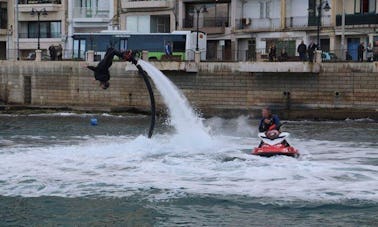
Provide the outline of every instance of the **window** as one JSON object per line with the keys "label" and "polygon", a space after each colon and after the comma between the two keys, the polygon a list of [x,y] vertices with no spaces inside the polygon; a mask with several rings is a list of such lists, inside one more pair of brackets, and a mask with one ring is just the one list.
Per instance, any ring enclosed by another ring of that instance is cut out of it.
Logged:
{"label": "window", "polygon": [[0,29],[7,29],[8,25],[7,26],[8,22],[7,7],[7,2],[0,2]]}
{"label": "window", "polygon": [[263,2],[259,2],[260,14],[260,18],[265,18],[264,11],[264,3]]}
{"label": "window", "polygon": [[73,57],[76,59],[84,59],[84,55],[86,48],[86,40],[84,39],[74,39],[73,48]]}
{"label": "window", "polygon": [[127,39],[120,39],[119,46],[119,50],[127,50]]}
{"label": "window", "polygon": [[[41,21],[40,24],[40,38],[60,38],[61,36],[61,22],[59,21]],[[28,22],[28,31],[27,38],[37,38],[38,36],[38,22],[34,21],[30,21],[32,22]]]}
{"label": "window", "polygon": [[376,0],[355,0],[355,12],[356,14],[360,14],[375,13],[376,11]]}
{"label": "window", "polygon": [[151,33],[169,33],[170,31],[170,16],[168,15],[160,15],[158,16],[151,16],[150,23],[150,29]]}
{"label": "window", "polygon": [[259,2],[260,16],[261,19],[266,18],[270,18],[271,10],[272,6],[272,2],[270,1],[266,1],[268,2]]}

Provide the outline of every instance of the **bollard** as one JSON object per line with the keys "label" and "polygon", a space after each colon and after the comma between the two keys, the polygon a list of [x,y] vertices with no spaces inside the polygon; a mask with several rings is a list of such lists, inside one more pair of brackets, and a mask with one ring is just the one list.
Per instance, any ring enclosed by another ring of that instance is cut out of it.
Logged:
{"label": "bollard", "polygon": [[94,51],[92,50],[88,50],[87,53],[86,57],[87,57],[86,61],[89,62],[94,62]]}
{"label": "bollard", "polygon": [[145,50],[143,50],[142,53],[142,58],[144,61],[148,61],[148,56],[149,52]]}
{"label": "bollard", "polygon": [[315,53],[315,63],[321,63],[322,61],[322,55],[321,57],[322,51],[320,50],[316,50]]}
{"label": "bollard", "polygon": [[38,49],[39,50],[35,50],[35,57],[36,55],[35,60],[36,61],[41,61],[42,59],[42,50]]}
{"label": "bollard", "polygon": [[201,59],[201,55],[200,51],[195,51],[195,63],[200,63]]}

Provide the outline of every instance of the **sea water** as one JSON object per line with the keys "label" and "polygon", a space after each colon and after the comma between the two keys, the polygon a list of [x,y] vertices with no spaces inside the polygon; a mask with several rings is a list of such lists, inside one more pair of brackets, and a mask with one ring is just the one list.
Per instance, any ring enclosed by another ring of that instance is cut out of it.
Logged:
{"label": "sea water", "polygon": [[[148,118],[137,115],[118,116],[63,113],[48,115],[0,115],[0,226],[47,226],[51,225],[128,226],[274,226],[290,225],[311,226],[375,226],[378,222],[378,144],[375,137],[378,133],[378,123],[368,119],[331,122],[294,121],[286,124],[284,129],[291,133],[290,143],[300,150],[301,157],[297,159],[286,157],[264,158],[250,155],[252,148],[258,145],[256,121],[251,120],[246,116],[227,120],[219,118],[200,119],[181,92],[159,71],[146,62],[139,63],[149,73],[168,108],[170,126],[160,122],[153,138],[149,139],[144,136],[148,125]],[[88,122],[93,116],[102,123],[93,128]]]}
{"label": "sea water", "polygon": [[290,143],[300,150],[302,156],[298,159],[283,157],[263,158],[250,155],[251,149],[258,145],[256,121],[243,117],[227,120],[219,118],[206,119],[203,123],[210,131],[215,142],[210,148],[198,149],[197,145],[181,144],[173,140],[175,131],[163,124],[158,124],[157,133],[151,140],[142,135],[148,127],[148,117],[138,116],[95,116],[101,123],[96,128],[87,123],[92,115],[64,115],[0,116],[0,226],[13,225],[19,226],[40,225],[100,225],[125,224],[151,226],[244,226],[248,225],[271,226],[294,225],[309,226],[338,225],[355,226],[360,225],[375,226],[377,222],[378,202],[378,162],[377,123],[368,121],[314,122],[310,121],[288,122],[284,128],[291,133]]}

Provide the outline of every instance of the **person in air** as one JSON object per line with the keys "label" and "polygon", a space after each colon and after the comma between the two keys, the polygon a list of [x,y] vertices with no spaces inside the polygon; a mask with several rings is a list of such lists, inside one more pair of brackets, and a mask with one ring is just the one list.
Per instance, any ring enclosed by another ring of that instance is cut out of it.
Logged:
{"label": "person in air", "polygon": [[266,107],[262,109],[262,118],[259,125],[259,132],[265,132],[273,130],[277,130],[278,131],[281,125],[280,121],[277,115],[273,115],[270,109],[271,108]]}
{"label": "person in air", "polygon": [[118,56],[119,58],[127,61],[131,61],[132,55],[132,51],[130,50],[122,52],[118,51],[113,48],[108,48],[104,57],[98,64],[97,66],[85,66],[90,70],[94,71],[94,78],[100,82],[100,86],[102,89],[106,89],[110,86],[109,79],[110,81],[110,77],[109,68],[111,67],[113,60],[114,56]]}

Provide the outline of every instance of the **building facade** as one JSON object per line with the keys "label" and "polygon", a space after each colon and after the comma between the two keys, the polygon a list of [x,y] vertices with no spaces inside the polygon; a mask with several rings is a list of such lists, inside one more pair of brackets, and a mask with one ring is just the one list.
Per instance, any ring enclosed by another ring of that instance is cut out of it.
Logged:
{"label": "building facade", "polygon": [[14,49],[13,42],[14,25],[13,23],[14,19],[13,18],[14,14],[13,13],[13,8],[14,8],[11,1],[4,0],[0,0],[0,60],[10,59]]}
{"label": "building facade", "polygon": [[[283,48],[291,56],[298,56],[296,49],[302,40],[308,45],[311,41],[318,43],[318,24],[320,25],[319,36],[319,46],[322,51],[334,53],[339,59],[345,59],[347,51],[351,56],[352,60],[357,60],[357,46],[363,42],[365,47],[370,44],[378,55],[378,0],[209,0],[203,1],[191,0],[62,0],[0,0],[0,59],[22,59],[29,58],[32,52],[38,48],[38,39],[41,48],[46,53],[49,46],[54,45],[63,45],[65,58],[79,58],[83,59],[85,54],[83,50],[92,44],[73,39],[75,34],[86,33],[95,33],[104,30],[126,30],[130,32],[149,33],[168,33],[178,30],[198,30],[207,33],[206,59],[210,61],[254,61],[266,57],[270,46],[275,45],[277,56]],[[325,10],[326,3],[330,8]],[[36,12],[41,12],[39,17]],[[319,8],[321,13],[319,17]]]}
{"label": "building facade", "polygon": [[121,8],[119,9],[120,15],[120,30],[126,30],[130,32],[149,33],[168,33],[172,32],[176,30],[176,17],[177,13],[176,2],[175,0],[147,0],[143,1],[137,0],[117,0],[121,3],[117,5]]}
{"label": "building facade", "polygon": [[68,0],[67,23],[67,34],[68,38],[66,44],[66,49],[72,51],[66,51],[66,58],[74,57],[73,58],[83,59],[85,54],[83,50],[85,50],[87,45],[92,45],[89,43],[84,42],[86,41],[74,40],[73,37],[74,35],[80,33],[93,33],[100,32],[103,30],[114,29],[118,29],[117,12],[117,0]]}
{"label": "building facade", "polygon": [[66,9],[67,5],[65,0],[13,0],[14,10],[14,25],[13,39],[15,54],[15,58],[22,59],[32,59],[35,51],[39,47],[43,52],[44,59],[48,59],[48,48],[53,45],[58,46],[59,45],[63,47],[67,39],[66,32]]}
{"label": "building facade", "polygon": [[206,56],[207,60],[226,60],[228,61],[233,60],[233,56],[235,51],[235,43],[233,37],[233,30],[234,24],[232,19],[234,16],[234,11],[233,9],[236,1],[226,0],[207,1],[183,0],[178,0],[178,19],[177,21],[179,30],[197,30],[207,33],[207,49]]}

